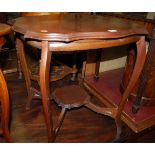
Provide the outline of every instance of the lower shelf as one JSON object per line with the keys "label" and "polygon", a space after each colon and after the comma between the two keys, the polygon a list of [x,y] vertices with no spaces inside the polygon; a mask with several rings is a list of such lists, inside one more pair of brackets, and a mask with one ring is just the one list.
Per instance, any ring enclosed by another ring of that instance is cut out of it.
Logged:
{"label": "lower shelf", "polygon": [[[85,77],[84,84],[84,85],[89,91],[103,102],[103,104],[107,106],[107,107],[111,107],[113,106],[117,107],[121,99],[122,95],[120,91],[120,85],[123,73],[123,69],[115,69],[117,70],[108,71],[101,74],[99,80],[97,81],[94,80],[93,76],[91,76]],[[141,106],[139,110],[136,114],[132,113],[132,102],[128,100],[125,106],[121,117],[122,121],[126,123],[135,133],[139,132],[145,129],[150,127],[155,124],[155,105],[153,106]]]}

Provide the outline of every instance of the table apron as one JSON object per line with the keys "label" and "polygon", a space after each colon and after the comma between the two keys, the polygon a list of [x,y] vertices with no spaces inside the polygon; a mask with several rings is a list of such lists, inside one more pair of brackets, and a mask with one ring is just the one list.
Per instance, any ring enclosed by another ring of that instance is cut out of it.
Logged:
{"label": "table apron", "polygon": [[[61,52],[73,51],[88,50],[92,49],[107,48],[117,46],[119,46],[132,43],[136,43],[141,37],[142,36],[133,36],[131,37],[127,37],[118,39],[98,40],[80,40],[72,42],[67,43],[63,42],[48,42],[49,46],[49,51],[63,51]],[[29,44],[37,48],[41,49],[41,41],[28,41],[28,45]]]}

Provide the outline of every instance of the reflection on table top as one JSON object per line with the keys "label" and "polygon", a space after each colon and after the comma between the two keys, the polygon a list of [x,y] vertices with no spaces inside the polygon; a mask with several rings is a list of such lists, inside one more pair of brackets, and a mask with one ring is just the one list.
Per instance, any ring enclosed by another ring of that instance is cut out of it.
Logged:
{"label": "reflection on table top", "polygon": [[41,40],[68,41],[72,41],[82,39],[94,39],[113,38],[117,38],[140,34],[144,35],[148,34],[147,30],[142,26],[135,23],[124,21],[124,20],[113,17],[99,16],[95,15],[77,14],[52,14],[54,15],[36,16],[22,17],[15,19],[13,26],[13,29],[17,32],[21,33],[25,35],[25,37],[37,39]]}

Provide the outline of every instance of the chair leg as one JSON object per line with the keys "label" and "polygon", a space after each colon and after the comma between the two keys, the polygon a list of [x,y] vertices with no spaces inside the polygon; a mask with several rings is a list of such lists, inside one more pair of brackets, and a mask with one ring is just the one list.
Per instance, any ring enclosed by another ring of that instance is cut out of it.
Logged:
{"label": "chair leg", "polygon": [[54,140],[55,140],[57,133],[58,133],[64,119],[66,112],[66,108],[63,108],[61,111],[60,115],[59,116],[58,121],[54,130],[55,136]]}

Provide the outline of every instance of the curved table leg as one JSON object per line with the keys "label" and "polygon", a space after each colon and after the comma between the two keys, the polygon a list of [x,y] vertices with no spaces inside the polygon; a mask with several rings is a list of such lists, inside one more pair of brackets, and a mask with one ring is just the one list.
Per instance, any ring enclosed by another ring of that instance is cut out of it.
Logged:
{"label": "curved table leg", "polygon": [[129,96],[137,81],[141,73],[145,62],[146,54],[145,41],[145,37],[141,37],[139,41],[138,40],[136,44],[137,46],[137,56],[135,65],[133,71],[131,78],[127,87],[124,93],[119,105],[117,114],[116,115],[116,122],[119,122],[122,112],[123,109],[128,97]]}
{"label": "curved table leg", "polygon": [[26,105],[26,109],[30,109],[30,104],[32,100],[33,96],[33,92],[32,85],[30,77],[30,75],[27,63],[25,56],[24,46],[23,42],[20,38],[16,38],[16,47],[18,58],[18,59],[20,62],[20,66],[23,72],[26,83],[27,90],[28,96],[28,100]]}
{"label": "curved table leg", "polygon": [[47,128],[48,136],[48,142],[53,142],[54,138],[53,125],[52,119],[51,115],[52,116],[49,109],[50,99],[50,94],[49,81],[49,77],[50,65],[52,52],[49,52],[48,49],[48,41],[42,41],[42,50],[41,54],[40,71],[40,87],[42,99],[43,110],[46,124]]}

